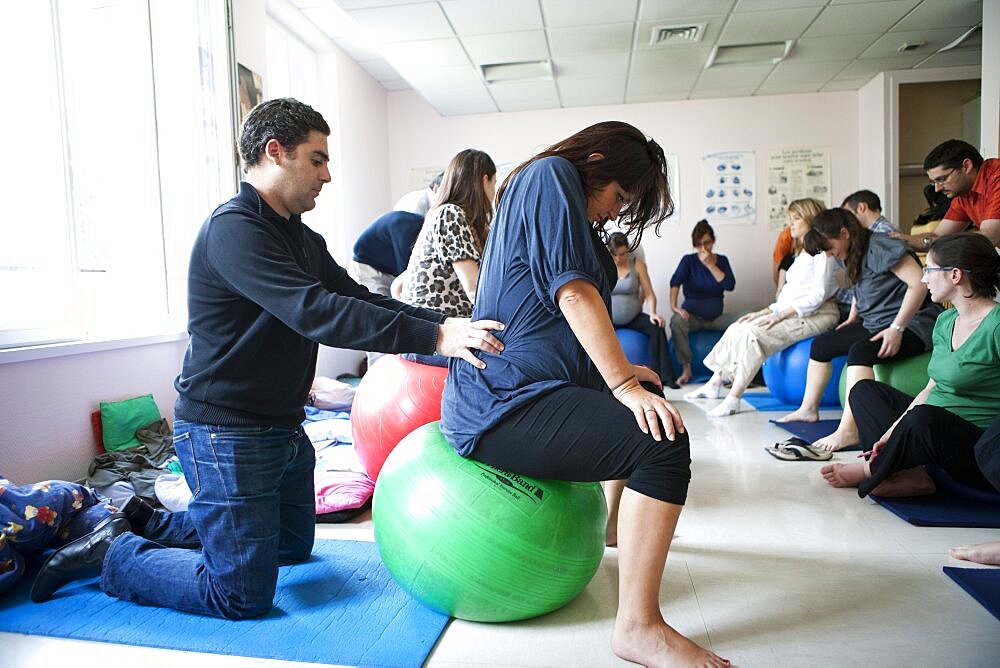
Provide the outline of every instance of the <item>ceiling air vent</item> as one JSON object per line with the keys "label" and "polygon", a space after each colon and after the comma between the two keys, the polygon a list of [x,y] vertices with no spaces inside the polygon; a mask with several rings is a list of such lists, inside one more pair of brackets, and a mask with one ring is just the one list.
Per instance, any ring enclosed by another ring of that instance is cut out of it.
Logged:
{"label": "ceiling air vent", "polygon": [[674,44],[688,44],[700,41],[704,33],[706,25],[704,22],[700,24],[667,26],[656,26],[652,28],[650,46],[662,46]]}

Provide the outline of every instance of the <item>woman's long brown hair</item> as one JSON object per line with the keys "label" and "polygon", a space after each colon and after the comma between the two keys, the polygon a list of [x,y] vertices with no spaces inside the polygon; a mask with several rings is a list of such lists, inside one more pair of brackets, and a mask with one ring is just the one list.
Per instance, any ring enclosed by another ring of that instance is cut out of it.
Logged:
{"label": "woman's long brown hair", "polygon": [[454,156],[446,169],[437,193],[434,209],[445,204],[452,204],[461,208],[475,234],[478,250],[482,253],[493,214],[493,205],[487,198],[483,185],[483,176],[494,177],[497,171],[493,160],[485,152],[474,149],[465,149]]}
{"label": "woman's long brown hair", "polygon": [[[505,179],[498,192],[497,203],[498,208],[508,184],[526,167],[533,162],[546,157],[561,157],[572,163],[579,173],[583,182],[585,197],[615,180],[630,196],[630,200],[619,216],[624,221],[621,225],[632,239],[632,249],[638,246],[644,229],[652,225],[658,234],[659,225],[674,212],[674,207],[668,182],[666,161],[662,148],[633,126],[620,121],[605,121],[591,126],[547,148],[519,166]],[[603,159],[587,160],[594,154],[602,155]]]}
{"label": "woman's long brown hair", "polygon": [[829,239],[839,236],[841,229],[847,229],[849,237],[848,253],[845,261],[846,267],[846,276],[848,285],[856,284],[862,272],[864,258],[868,249],[871,232],[860,223],[853,213],[846,209],[835,208],[824,210],[813,219],[811,228],[804,239],[805,251],[813,255],[819,252],[824,252],[830,248]]}

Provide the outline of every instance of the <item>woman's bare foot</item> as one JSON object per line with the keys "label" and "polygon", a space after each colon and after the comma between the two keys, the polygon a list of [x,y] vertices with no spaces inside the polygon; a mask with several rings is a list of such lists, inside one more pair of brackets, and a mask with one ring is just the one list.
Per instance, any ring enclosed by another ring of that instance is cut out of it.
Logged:
{"label": "woman's bare foot", "polygon": [[953,558],[988,565],[993,565],[1000,566],[1000,541],[973,545],[962,545],[954,547],[949,550],[949,555]]}
{"label": "woman's bare foot", "polygon": [[923,496],[932,494],[936,491],[936,486],[933,480],[922,467],[899,471],[892,474],[872,490],[872,494],[885,498],[900,497]]}
{"label": "woman's bare foot", "polygon": [[622,659],[646,666],[669,667],[671,666],[725,668],[731,665],[729,661],[720,657],[690,640],[662,621],[652,624],[633,624],[616,619],[612,640],[612,651]]}
{"label": "woman's bare foot", "polygon": [[606,527],[606,547],[617,547],[617,518],[615,518],[613,522],[610,517]]}
{"label": "woman's bare foot", "polygon": [[691,364],[683,364],[682,367],[682,373],[677,377],[676,381],[679,385],[683,385],[687,383],[691,380],[692,374],[692,368]]}
{"label": "woman's bare foot", "polygon": [[822,476],[831,486],[843,488],[850,487],[857,487],[860,482],[868,477],[864,463],[848,464],[837,463],[823,466],[820,470]]}
{"label": "woman's bare foot", "polygon": [[801,407],[794,412],[777,419],[776,422],[791,422],[795,421],[808,422],[817,422],[819,419],[819,414],[818,410],[803,408],[805,407]]}
{"label": "woman's bare foot", "polygon": [[839,429],[828,436],[819,439],[812,444],[816,448],[832,452],[837,451],[857,444],[861,441],[856,430],[847,430]]}

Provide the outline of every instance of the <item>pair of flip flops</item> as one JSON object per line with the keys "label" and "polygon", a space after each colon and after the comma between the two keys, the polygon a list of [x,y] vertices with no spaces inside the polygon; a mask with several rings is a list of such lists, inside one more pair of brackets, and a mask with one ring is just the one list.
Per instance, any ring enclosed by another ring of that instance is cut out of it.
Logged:
{"label": "pair of flip flops", "polygon": [[778,459],[789,461],[824,461],[832,459],[832,453],[827,451],[816,448],[804,440],[793,436],[784,441],[777,443],[772,446],[763,448],[767,453]]}

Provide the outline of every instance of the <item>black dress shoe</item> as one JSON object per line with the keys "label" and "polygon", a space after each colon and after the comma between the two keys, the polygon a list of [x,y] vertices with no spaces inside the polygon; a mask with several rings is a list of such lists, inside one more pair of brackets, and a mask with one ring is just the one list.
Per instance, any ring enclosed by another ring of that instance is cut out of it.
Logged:
{"label": "black dress shoe", "polygon": [[676,380],[667,380],[663,382],[664,386],[673,389],[680,389],[681,385],[680,387]]}
{"label": "black dress shoe", "polygon": [[139,496],[132,496],[123,504],[120,510],[128,519],[133,531],[139,535],[144,535],[144,531],[155,511],[154,507]]}
{"label": "black dress shoe", "polygon": [[58,589],[72,581],[99,576],[101,572],[104,557],[111,543],[120,535],[131,530],[130,522],[123,513],[114,513],[97,524],[92,532],[69,543],[50,556],[43,565],[36,577],[30,594],[31,600],[37,603],[48,601]]}

